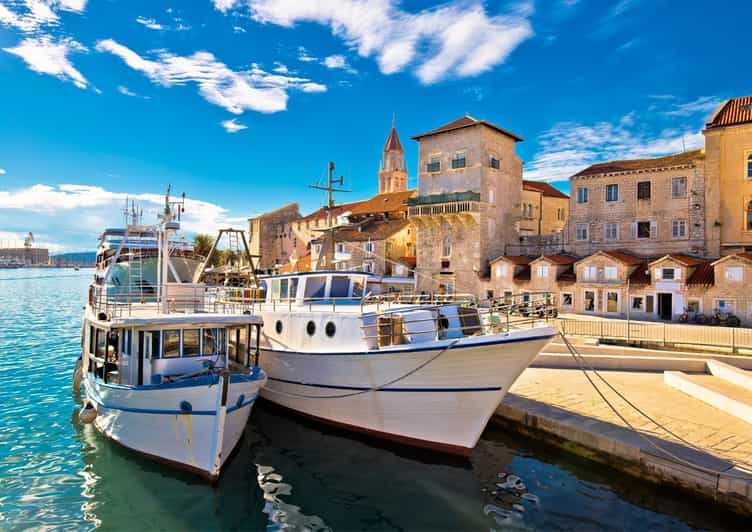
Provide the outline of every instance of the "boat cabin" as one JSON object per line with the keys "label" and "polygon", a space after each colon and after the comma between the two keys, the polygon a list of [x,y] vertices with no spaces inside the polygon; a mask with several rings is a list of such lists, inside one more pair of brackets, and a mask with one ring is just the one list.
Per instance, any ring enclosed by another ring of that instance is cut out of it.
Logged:
{"label": "boat cabin", "polygon": [[199,320],[185,316],[166,316],[161,320],[149,320],[149,324],[139,324],[139,319],[106,321],[86,319],[82,333],[82,349],[84,356],[84,369],[105,383],[138,386],[160,384],[173,377],[200,373],[211,367],[234,369],[252,368],[258,360],[260,318],[249,315],[232,317],[232,321],[228,320],[228,316],[203,317]]}
{"label": "boat cabin", "polygon": [[381,294],[381,280],[379,276],[365,272],[316,271],[312,272],[260,277],[262,297],[266,303],[277,304],[281,302],[300,305],[305,304],[318,304],[346,303],[360,304],[364,297]]}

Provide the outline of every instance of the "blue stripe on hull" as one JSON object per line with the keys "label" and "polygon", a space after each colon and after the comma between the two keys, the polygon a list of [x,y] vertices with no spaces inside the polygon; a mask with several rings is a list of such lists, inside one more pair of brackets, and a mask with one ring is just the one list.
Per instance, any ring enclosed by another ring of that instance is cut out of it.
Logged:
{"label": "blue stripe on hull", "polygon": [[[410,387],[390,388],[385,388],[372,391],[379,392],[471,392],[494,391],[500,391],[502,388],[499,386],[495,387],[455,387],[433,388]],[[269,380],[290,384],[320,388],[349,390],[360,391],[371,390],[373,387],[364,387],[337,385],[320,384],[310,383],[277,378],[268,377]]]}
{"label": "blue stripe on hull", "polygon": [[[172,415],[189,415],[212,416],[216,415],[216,411],[198,411],[184,412],[179,410],[144,409],[127,407],[107,405],[104,404],[96,398],[89,396],[88,398],[92,400],[100,406],[106,409],[145,414]],[[227,407],[227,414],[251,405],[258,398],[256,393],[252,398],[246,401],[241,406],[233,405]]]}

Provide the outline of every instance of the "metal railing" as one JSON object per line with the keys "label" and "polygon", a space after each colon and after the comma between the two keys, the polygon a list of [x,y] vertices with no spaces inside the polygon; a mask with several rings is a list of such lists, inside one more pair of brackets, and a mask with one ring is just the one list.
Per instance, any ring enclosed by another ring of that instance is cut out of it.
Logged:
{"label": "metal railing", "polygon": [[729,349],[733,352],[740,350],[752,350],[752,329],[744,328],[693,325],[604,319],[585,319],[559,318],[559,329],[568,336],[578,336],[596,338],[607,341],[649,344],[664,346],[679,346]]}

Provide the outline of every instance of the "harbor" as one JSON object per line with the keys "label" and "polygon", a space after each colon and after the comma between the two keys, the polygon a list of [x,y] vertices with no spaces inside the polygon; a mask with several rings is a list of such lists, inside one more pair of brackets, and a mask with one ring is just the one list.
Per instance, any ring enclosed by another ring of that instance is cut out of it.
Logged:
{"label": "harbor", "polygon": [[[92,426],[78,423],[79,400],[72,400],[70,377],[79,349],[80,314],[91,272],[71,272],[62,278],[49,279],[45,270],[28,269],[24,280],[17,279],[17,272],[0,272],[0,287],[13,303],[1,316],[4,356],[0,365],[10,406],[2,411],[2,513],[5,524],[23,523],[27,526],[61,528],[118,528],[126,521],[136,528],[199,529],[258,528],[359,529],[486,529],[504,527],[495,518],[531,528],[649,529],[743,529],[747,520],[674,491],[622,474],[617,470],[520,436],[491,422],[469,459],[456,460],[397,445],[381,444],[372,439],[311,422],[262,403],[255,409],[238,449],[218,485],[213,488],[191,475],[136,456],[96,434]],[[496,487],[505,480],[500,476],[517,475],[527,487],[528,499]],[[47,386],[28,388],[29,381],[44,375]],[[24,365],[17,364],[19,355],[35,353]],[[164,512],[167,507],[182,507],[182,512]]]}

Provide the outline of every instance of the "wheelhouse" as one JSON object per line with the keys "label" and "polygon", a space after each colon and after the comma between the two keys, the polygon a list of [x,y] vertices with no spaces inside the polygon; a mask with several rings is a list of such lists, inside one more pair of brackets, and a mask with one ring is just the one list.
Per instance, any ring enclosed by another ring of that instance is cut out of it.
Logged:
{"label": "wheelhouse", "polygon": [[379,277],[373,274],[365,272],[317,271],[315,272],[279,275],[260,278],[262,299],[265,303],[276,304],[316,304],[349,303],[360,304],[366,296],[381,294],[381,281]]}

